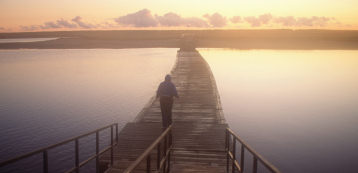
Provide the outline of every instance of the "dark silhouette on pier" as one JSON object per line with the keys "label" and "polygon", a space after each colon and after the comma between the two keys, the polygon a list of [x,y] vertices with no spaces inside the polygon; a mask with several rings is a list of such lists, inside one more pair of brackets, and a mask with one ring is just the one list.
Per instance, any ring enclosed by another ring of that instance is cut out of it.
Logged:
{"label": "dark silhouette on pier", "polygon": [[160,104],[162,116],[162,123],[164,128],[170,127],[168,126],[172,124],[172,111],[173,101],[174,103],[173,97],[179,98],[175,85],[172,83],[170,74],[165,76],[165,81],[164,81],[159,85],[156,96],[158,98],[160,98]]}

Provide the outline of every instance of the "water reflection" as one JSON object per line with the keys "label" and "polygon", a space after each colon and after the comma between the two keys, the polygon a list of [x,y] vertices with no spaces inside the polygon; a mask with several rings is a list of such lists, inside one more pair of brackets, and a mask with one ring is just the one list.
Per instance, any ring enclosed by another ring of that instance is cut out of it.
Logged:
{"label": "water reflection", "polygon": [[176,49],[142,49],[120,50],[105,50],[98,49],[94,50],[30,50],[0,51],[0,114],[1,118],[0,125],[0,161],[22,153],[31,151],[37,148],[43,147],[103,126],[118,121],[121,126],[132,120],[154,93],[157,86],[165,74],[169,72],[174,64],[176,55]]}
{"label": "water reflection", "polygon": [[220,94],[226,119],[233,129],[261,153],[276,165],[284,172],[357,172],[358,167],[355,163],[358,158],[358,64],[358,51],[286,51],[264,50],[243,50],[201,49],[200,52],[210,65],[216,80]]}

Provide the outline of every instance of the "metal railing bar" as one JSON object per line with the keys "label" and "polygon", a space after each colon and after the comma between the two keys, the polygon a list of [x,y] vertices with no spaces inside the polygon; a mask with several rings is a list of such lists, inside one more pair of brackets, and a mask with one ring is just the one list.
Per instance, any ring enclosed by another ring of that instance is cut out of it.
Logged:
{"label": "metal railing bar", "polygon": [[112,148],[113,144],[113,126],[111,126],[110,129],[111,133],[109,134],[111,135],[110,140],[111,145],[109,146],[111,146],[110,150],[111,148],[110,157],[111,161],[110,162],[111,166],[113,166],[113,160],[114,162],[113,155],[113,146]]}
{"label": "metal railing bar", "polygon": [[225,132],[225,144],[226,160],[226,173],[229,173],[229,163],[230,165],[229,160],[230,162],[229,157],[229,152],[228,154],[229,150],[229,133],[226,129]]}
{"label": "metal railing bar", "polygon": [[241,145],[241,155],[240,158],[241,156],[240,162],[240,166],[243,173],[244,170],[244,157],[245,159],[244,154],[245,149],[243,145]]}
{"label": "metal railing bar", "polygon": [[[98,156],[102,155],[104,153],[112,148],[112,146],[109,146],[105,148],[99,152]],[[114,144],[114,146],[115,146],[115,145]]]}
{"label": "metal railing bar", "polygon": [[232,158],[233,160],[233,155],[230,150],[229,152],[228,150],[228,154],[231,160]]}
{"label": "metal railing bar", "polygon": [[85,160],[80,163],[79,167],[81,167],[88,163],[90,161],[94,159],[95,157],[96,159],[96,155],[94,155]]}
{"label": "metal railing bar", "polygon": [[96,156],[95,154],[96,158],[96,172],[99,173],[99,131],[96,131]]}
{"label": "metal railing bar", "polygon": [[253,173],[257,173],[257,159],[255,156],[253,159]]}
{"label": "metal railing bar", "polygon": [[235,160],[234,163],[235,166],[238,171],[241,172],[241,169],[239,164],[237,160]]}
{"label": "metal railing bar", "polygon": [[158,167],[161,168],[157,170],[160,170],[162,168],[163,168],[164,165],[166,161],[169,156],[170,150],[167,151],[168,154],[163,157],[160,162],[160,166]]}
{"label": "metal railing bar", "polygon": [[72,167],[72,168],[65,172],[66,173],[70,173],[74,172],[77,168],[78,167]]}
{"label": "metal railing bar", "polygon": [[[171,125],[153,142],[134,162],[123,172],[125,173],[129,173],[135,169],[151,152],[162,140],[164,137],[166,140],[166,137],[171,130],[172,129],[172,125]],[[165,141],[164,146],[165,147],[167,145]]]}
{"label": "metal railing bar", "polygon": [[[83,161],[79,164],[79,168],[83,166],[89,162],[90,161],[96,158],[96,154],[93,155],[87,159]],[[110,146],[107,147],[99,152],[99,155],[101,155],[107,151],[112,147]],[[113,147],[117,145],[116,142],[113,146]]]}
{"label": "metal railing bar", "polygon": [[113,123],[113,124],[108,125],[104,127],[91,131],[85,134],[74,137],[58,143],[44,147],[28,153],[12,158],[7,160],[0,163],[0,167],[4,166],[17,161],[31,156],[37,154],[44,152],[46,150],[48,150],[54,148],[58,146],[63,145],[76,140],[77,139],[82,138],[86,136],[90,135],[98,131],[98,132],[108,128],[112,126],[116,125],[117,128],[117,123]]}
{"label": "metal railing bar", "polygon": [[43,171],[44,173],[48,173],[48,151],[46,150],[44,151],[43,152]]}
{"label": "metal railing bar", "polygon": [[238,161],[233,159],[233,154],[230,152],[228,152],[228,155],[232,161],[233,160],[235,161],[233,163],[237,169],[241,172],[241,168]]}
{"label": "metal railing bar", "polygon": [[210,149],[192,149],[178,148],[172,148],[173,151],[183,151],[183,150],[187,151],[191,151],[206,152],[226,152],[226,150],[222,150]]}
{"label": "metal railing bar", "polygon": [[233,157],[232,160],[233,158],[232,167],[232,173],[235,173],[235,166],[234,168],[235,164],[234,165],[235,162],[233,161],[236,161],[236,140],[233,140],[233,152],[232,153]]}
{"label": "metal railing bar", "polygon": [[[167,171],[169,173],[170,172],[170,156],[171,156],[171,153],[170,152],[168,153],[168,159],[167,159],[168,160],[168,171]],[[169,150],[169,151],[171,151]],[[170,140],[171,141],[171,140]],[[171,144],[170,145],[171,145]]]}
{"label": "metal railing bar", "polygon": [[146,172],[149,173],[151,172],[151,156],[150,153],[147,157],[147,165]]}
{"label": "metal railing bar", "polygon": [[79,160],[79,141],[77,138],[75,141],[75,167],[76,165],[75,169],[76,167],[76,172],[79,173],[79,163],[80,165]]}
{"label": "metal railing bar", "polygon": [[[163,147],[163,151],[167,151],[167,136],[164,137]],[[163,152],[163,153],[165,157],[167,153],[165,152]]]}
{"label": "metal railing bar", "polygon": [[159,142],[157,146],[157,170],[161,169],[160,168],[161,154],[161,150],[160,146],[161,148],[161,143]]}
{"label": "metal railing bar", "polygon": [[272,172],[280,172],[277,168],[265,159],[258,153],[252,148],[247,144],[237,135],[229,128],[227,128],[227,130],[234,138],[234,142],[236,138],[241,144],[242,145],[252,154],[267,168]]}
{"label": "metal railing bar", "polygon": [[116,143],[118,143],[118,138],[119,140],[118,133],[118,123],[115,123],[116,134],[116,138],[114,139],[116,139]]}
{"label": "metal railing bar", "polygon": [[[70,173],[76,170],[76,168],[78,168],[78,169],[85,165],[86,164],[90,161],[96,158],[97,155],[95,155],[97,154],[93,155],[87,159],[83,161],[81,163],[80,162],[78,166],[79,167],[74,167],[69,170],[65,172],[67,173]],[[113,147],[111,146],[109,146],[104,149],[100,151],[98,155],[100,156],[101,155],[107,151],[117,145],[116,142],[113,146]]]}

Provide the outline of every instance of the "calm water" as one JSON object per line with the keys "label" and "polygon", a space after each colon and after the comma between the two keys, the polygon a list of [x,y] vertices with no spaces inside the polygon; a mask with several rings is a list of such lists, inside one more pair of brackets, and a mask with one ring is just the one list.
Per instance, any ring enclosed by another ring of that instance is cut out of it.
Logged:
{"label": "calm water", "polygon": [[[0,125],[0,160],[2,160],[76,136],[114,122],[119,122],[120,129],[127,122],[133,120],[136,115],[154,94],[158,83],[162,81],[165,74],[169,73],[175,62],[177,49],[130,49],[126,50],[94,49],[92,50],[28,50],[0,51],[0,114],[1,118]],[[67,156],[56,160],[62,161],[69,160],[71,155],[73,166],[73,151],[68,150],[75,147],[65,145]],[[94,142],[89,147],[80,142],[80,148],[90,148],[93,154],[95,147]],[[56,150],[50,152],[50,158],[56,157]],[[50,163],[50,171],[55,167],[56,163]],[[93,136],[82,142],[94,140]],[[32,160],[41,160],[41,156]]]}
{"label": "calm water", "polygon": [[37,42],[44,41],[55,40],[59,38],[15,38],[13,39],[0,39],[0,43],[13,43],[28,42]]}
{"label": "calm water", "polygon": [[[358,51],[289,51],[255,50],[246,51],[214,49],[201,49],[200,51],[212,68],[220,93],[225,115],[230,127],[264,156],[284,172],[358,172],[358,86]],[[91,50],[26,50],[0,51],[0,160],[55,143],[114,122],[119,122],[121,128],[126,122],[131,121],[153,94],[158,84],[166,73],[170,71],[175,61],[176,49],[130,49],[126,50],[95,49]],[[57,163],[66,162],[73,165],[73,146],[66,146],[50,152],[50,158],[57,157],[50,164],[50,170],[55,171]],[[95,140],[91,137],[80,143],[81,147],[93,150],[80,154],[84,157],[94,152],[94,145],[85,146],[85,142]],[[31,159],[41,164],[41,155]],[[63,153],[59,158],[58,151]]]}
{"label": "calm water", "polygon": [[244,50],[201,49],[200,52],[210,65],[216,80],[227,121],[235,131],[265,157],[272,162],[283,172],[295,172],[299,173],[306,172],[350,172],[354,173],[358,172],[358,60],[358,51],[302,51]]}

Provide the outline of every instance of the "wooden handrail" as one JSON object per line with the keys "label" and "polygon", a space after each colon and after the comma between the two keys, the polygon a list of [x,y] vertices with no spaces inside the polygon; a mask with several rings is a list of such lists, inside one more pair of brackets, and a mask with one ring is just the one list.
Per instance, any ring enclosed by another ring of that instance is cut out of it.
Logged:
{"label": "wooden handrail", "polygon": [[[161,141],[169,135],[170,135],[172,129],[172,125],[170,125],[153,143],[133,162],[123,173],[131,173],[143,160],[147,158],[148,159],[148,156],[150,155],[151,151],[155,149],[160,143]],[[169,147],[166,149],[170,151],[171,139],[169,139]],[[164,151],[165,153],[168,151]],[[147,165],[148,164],[148,160],[147,161]],[[150,156],[149,158],[150,161]],[[166,145],[165,143],[164,145]],[[157,159],[159,159],[158,157]],[[164,159],[166,159],[165,157]]]}
{"label": "wooden handrail", "polygon": [[[245,147],[253,156],[254,162],[254,172],[258,171],[257,170],[257,161],[260,161],[270,172],[275,173],[280,173],[280,171],[272,164],[268,161],[251,147],[229,128],[226,129],[226,130],[228,134],[227,135],[226,138],[228,138],[228,135],[229,135],[233,136],[234,140],[236,140],[240,142],[242,146],[241,153],[242,151],[242,158]],[[233,163],[238,162],[236,158],[233,157],[231,152],[229,148],[229,143],[231,142],[227,141],[230,139],[227,139],[226,140],[227,142],[226,146],[227,148],[227,152],[228,158],[229,156],[231,160],[234,160]],[[243,163],[242,165],[241,163],[242,167],[237,167],[238,165],[239,164],[235,164],[235,168],[236,166],[240,172],[243,170]],[[244,160],[244,158],[243,157],[241,160],[242,164]],[[255,169],[256,167],[256,171]]]}

